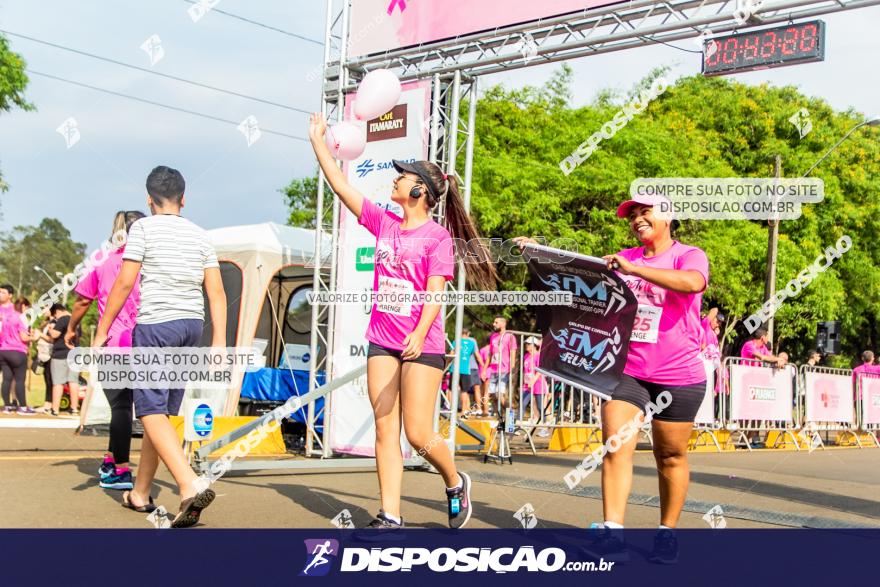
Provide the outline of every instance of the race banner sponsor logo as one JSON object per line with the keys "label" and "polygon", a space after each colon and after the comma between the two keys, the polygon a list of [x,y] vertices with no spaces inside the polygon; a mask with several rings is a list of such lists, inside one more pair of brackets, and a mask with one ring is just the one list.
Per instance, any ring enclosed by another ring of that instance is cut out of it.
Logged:
{"label": "race banner sponsor logo", "polygon": [[537,307],[538,328],[544,334],[539,370],[548,375],[555,376],[587,391],[607,398],[617,385],[625,365],[634,321],[638,306],[636,298],[623,281],[600,259],[536,245],[527,245],[523,252],[532,278],[531,289],[540,291],[569,292],[573,301],[568,305],[542,306]]}

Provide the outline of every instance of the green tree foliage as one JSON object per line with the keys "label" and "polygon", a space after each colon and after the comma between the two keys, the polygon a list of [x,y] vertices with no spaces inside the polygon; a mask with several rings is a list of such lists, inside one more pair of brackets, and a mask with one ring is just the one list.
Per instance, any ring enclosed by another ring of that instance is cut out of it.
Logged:
{"label": "green tree foliage", "polygon": [[85,244],[73,240],[68,230],[59,220],[52,218],[44,218],[38,226],[17,226],[0,237],[0,283],[8,283],[16,287],[16,293],[28,297],[33,302],[51,288],[53,284],[42,272],[35,270],[34,266],[42,267],[55,282],[60,281],[55,272],[66,274],[72,271],[76,265],[82,261],[85,255]]}
{"label": "green tree foliage", "polygon": [[[317,182],[318,178],[317,171],[314,176],[293,180],[284,188],[279,190],[284,196],[289,212],[287,224],[291,226],[303,228],[315,228]],[[324,205],[326,209],[332,205],[334,195],[325,183]]]}
{"label": "green tree foliage", "polygon": [[[639,245],[625,222],[615,217],[616,206],[628,197],[630,181],[640,177],[773,177],[774,155],[782,155],[784,177],[798,177],[863,117],[854,111],[836,112],[822,99],[805,96],[794,87],[748,86],[727,78],[680,78],[612,138],[602,142],[592,155],[567,177],[558,164],[665,70],[655,70],[626,93],[602,90],[591,104],[580,108],[570,107],[571,69],[564,65],[545,86],[508,89],[498,86],[488,89],[478,103],[472,201],[472,212],[483,236],[504,239],[525,235],[573,239],[581,252],[598,256]],[[845,362],[865,348],[877,348],[880,299],[880,248],[874,245],[880,226],[877,197],[880,192],[880,132],[866,127],[856,132],[811,174],[825,181],[825,201],[805,207],[801,219],[781,222],[776,286],[779,290],[844,234],[850,235],[854,247],[797,296],[788,300],[776,315],[776,346],[799,362],[813,345],[817,320],[841,320]],[[746,332],[741,322],[763,303],[768,231],[766,221],[684,221],[675,237],[705,250],[711,265],[710,285],[704,296],[704,307],[718,306],[729,317],[726,341],[731,352],[737,352]],[[308,216],[308,199],[299,194],[315,193],[308,179],[294,181],[285,191],[292,205],[291,221]],[[529,279],[523,265],[499,265],[503,289],[526,289]],[[526,330],[534,328],[534,313],[527,308],[507,308],[514,329]],[[810,110],[813,131],[802,139],[788,119],[801,108]],[[489,321],[498,308],[470,308],[474,322]]]}
{"label": "green tree foliage", "polygon": [[[774,154],[783,155],[783,176],[798,177],[862,117],[856,112],[835,112],[822,100],[805,96],[792,87],[748,86],[728,79],[695,77],[681,79],[566,177],[558,163],[614,115],[628,99],[603,91],[594,103],[582,108],[569,108],[566,101],[569,71],[564,67],[545,87],[508,90],[495,86],[478,103],[472,208],[483,234],[504,238],[522,235],[575,238],[582,253],[600,255],[639,245],[624,222],[615,217],[616,206],[627,197],[631,180],[641,177],[772,177]],[[813,344],[817,320],[842,321],[844,353],[851,357],[864,348],[876,348],[880,274],[875,236],[878,232],[877,196],[880,191],[880,133],[868,127],[857,132],[812,173],[825,181],[826,195],[822,204],[806,205],[801,219],[781,222],[776,288],[782,288],[843,234],[850,235],[854,247],[799,295],[788,300],[776,315],[776,346],[800,360]],[[734,221],[685,221],[676,237],[707,251],[711,265],[710,285],[704,296],[704,307],[719,306],[734,326],[726,342],[739,344],[746,332],[740,321],[761,307],[764,288],[768,229],[766,222]],[[524,288],[528,281],[523,266],[502,266],[504,288]],[[788,119],[802,106],[810,110],[813,131],[802,139]],[[531,328],[533,313],[524,307],[512,310],[516,328]],[[664,72],[659,69],[636,84],[630,96]]]}
{"label": "green tree foliage", "polygon": [[[24,91],[28,82],[28,78],[25,72],[25,63],[21,56],[11,51],[5,37],[0,34],[0,111],[7,111],[16,106],[25,110],[30,110],[34,107],[24,99]],[[0,192],[6,191],[8,187],[0,174]]]}

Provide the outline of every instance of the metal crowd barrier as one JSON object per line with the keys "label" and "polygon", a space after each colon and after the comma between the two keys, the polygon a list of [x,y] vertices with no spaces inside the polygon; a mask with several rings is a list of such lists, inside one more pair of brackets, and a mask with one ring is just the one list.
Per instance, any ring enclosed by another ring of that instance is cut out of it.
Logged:
{"label": "metal crowd barrier", "polygon": [[800,389],[803,396],[803,410],[801,414],[801,435],[811,449],[825,446],[821,433],[837,432],[852,435],[857,446],[862,447],[857,431],[858,423],[855,412],[855,393],[852,376],[853,371],[849,369],[841,369],[817,366],[803,365],[800,369]]}
{"label": "metal crowd barrier", "polygon": [[880,448],[880,410],[880,373],[860,373],[856,381],[856,411],[858,426],[858,430],[869,435],[876,446]]}
{"label": "metal crowd barrier", "polygon": [[791,365],[781,368],[767,365],[758,360],[727,357],[722,364],[728,376],[722,399],[724,428],[731,433],[724,446],[743,446],[751,451],[755,437],[763,433],[768,437],[770,432],[779,432],[772,448],[777,447],[789,437],[799,451],[798,441],[795,435],[800,419],[801,407],[795,379],[797,374],[796,368]]}

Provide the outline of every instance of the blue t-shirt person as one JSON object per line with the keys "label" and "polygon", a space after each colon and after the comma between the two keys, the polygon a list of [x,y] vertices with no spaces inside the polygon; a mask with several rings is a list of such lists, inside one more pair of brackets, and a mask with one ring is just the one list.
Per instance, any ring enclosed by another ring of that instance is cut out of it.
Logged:
{"label": "blue t-shirt person", "polygon": [[[475,339],[463,336],[461,340],[461,349],[456,373],[460,375],[469,375],[471,371],[471,363],[477,349],[477,343]],[[447,341],[452,352],[454,352],[454,343],[450,341]]]}

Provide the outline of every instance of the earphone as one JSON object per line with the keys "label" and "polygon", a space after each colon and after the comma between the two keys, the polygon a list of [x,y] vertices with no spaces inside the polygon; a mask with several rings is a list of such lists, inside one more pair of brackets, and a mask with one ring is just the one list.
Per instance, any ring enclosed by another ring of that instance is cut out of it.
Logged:
{"label": "earphone", "polygon": [[415,198],[416,199],[420,198],[422,194],[421,187],[419,184],[415,184],[411,190],[409,194],[411,198]]}

